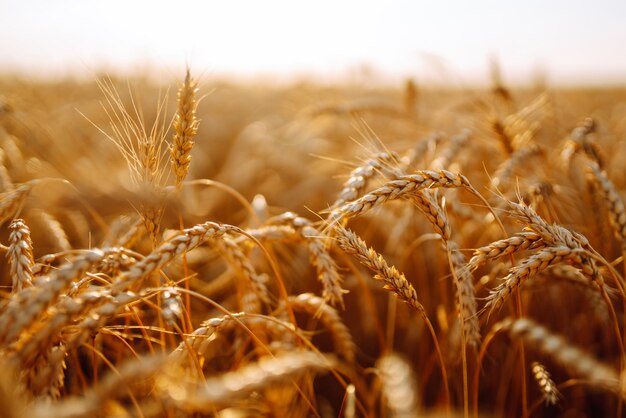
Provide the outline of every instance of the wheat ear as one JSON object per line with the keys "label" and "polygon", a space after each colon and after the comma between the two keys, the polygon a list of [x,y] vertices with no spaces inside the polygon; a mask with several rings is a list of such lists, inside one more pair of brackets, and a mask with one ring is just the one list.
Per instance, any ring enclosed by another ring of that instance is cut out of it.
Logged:
{"label": "wheat ear", "polygon": [[369,180],[379,171],[383,170],[388,165],[395,163],[399,157],[394,153],[383,152],[375,155],[366,161],[363,165],[358,167],[351,172],[348,180],[344,183],[343,187],[333,205],[331,205],[331,209],[335,209],[340,207],[346,203],[359,197],[361,193],[366,187]]}
{"label": "wheat ear", "polygon": [[5,164],[5,153],[0,147],[0,193],[10,192],[13,188],[13,184],[10,176]]}
{"label": "wheat ear", "polygon": [[551,266],[567,261],[574,265],[580,266],[583,262],[584,251],[579,249],[574,249],[564,246],[548,247],[539,251],[528,258],[518,265],[512,268],[510,272],[494,290],[489,295],[485,307],[492,311],[501,307],[509,295],[525,281],[533,277]]}
{"label": "wheat ear", "polygon": [[550,375],[543,364],[535,361],[531,363],[531,370],[536,381],[543,396],[544,400],[547,405],[555,405],[558,401],[561,395]]}
{"label": "wheat ear", "polygon": [[273,219],[272,222],[277,223],[285,223],[292,227],[305,241],[309,252],[311,264],[316,268],[318,279],[323,287],[322,295],[325,300],[334,306],[343,307],[343,295],[348,292],[342,288],[342,278],[338,271],[335,263],[330,254],[327,246],[323,240],[323,235],[308,219],[298,216],[292,212],[286,212]]}
{"label": "wheat ear", "polygon": [[525,231],[516,234],[508,238],[488,244],[488,245],[475,250],[473,256],[468,263],[468,268],[473,271],[486,262],[496,260],[511,254],[526,250],[542,248],[546,245],[542,240],[540,235],[531,231]]}
{"label": "wheat ear", "polygon": [[53,416],[57,418],[78,418],[98,416],[102,411],[104,405],[143,381],[152,377],[165,366],[166,356],[143,356],[136,360],[128,361],[116,370],[105,376],[99,383],[80,396],[73,396],[52,404],[47,400],[37,401],[27,411],[27,416],[35,418],[45,418]]}
{"label": "wheat ear", "polygon": [[210,239],[218,238],[229,232],[243,233],[240,228],[229,225],[224,225],[209,221],[183,230],[181,233],[166,241],[144,258],[131,267],[127,272],[122,273],[112,287],[114,291],[122,290],[166,265],[175,258],[195,248]]}
{"label": "wheat ear", "polygon": [[476,347],[480,344],[481,335],[480,330],[480,324],[477,311],[477,304],[471,271],[467,268],[465,256],[459,251],[458,246],[454,241],[448,241],[447,248],[456,288],[456,293],[457,308],[459,312],[459,316],[462,322],[464,335],[468,345]]}
{"label": "wheat ear", "polygon": [[241,309],[246,312],[255,313],[261,312],[261,303],[270,304],[270,297],[269,292],[266,286],[267,275],[258,274],[254,267],[238,245],[232,239],[224,237],[216,242],[217,248],[224,256],[229,263],[246,282],[244,288],[250,288],[251,292],[248,290],[242,299],[242,304]]}
{"label": "wheat ear", "polygon": [[557,361],[577,375],[588,380],[594,385],[621,393],[619,374],[611,367],[602,363],[581,349],[574,346],[562,336],[556,335],[544,327],[527,318],[514,319],[508,318],[495,325],[495,329],[506,331],[514,339],[520,339]]}
{"label": "wheat ear", "polygon": [[107,255],[108,250],[93,249],[86,252],[52,272],[47,276],[38,277],[35,281],[33,286],[13,295],[0,316],[0,344],[7,344],[15,340],[24,329],[32,325],[38,316],[57,300],[60,294],[67,290],[75,279],[83,274]]}
{"label": "wheat ear", "polygon": [[[188,411],[198,410],[205,410],[213,405],[244,398],[253,392],[268,388],[282,382],[289,382],[299,375],[327,370],[332,368],[335,362],[331,357],[327,357],[310,351],[296,351],[289,353],[285,353],[275,357],[263,357],[258,362],[249,364],[238,369],[219,376],[208,378],[200,384],[196,382],[189,382],[186,386],[174,372],[169,378],[158,379],[156,387],[167,396],[167,400],[175,405]],[[186,390],[181,391],[174,387],[185,386]]]}
{"label": "wheat ear", "polygon": [[331,213],[330,219],[334,222],[349,219],[362,214],[373,208],[378,206],[387,201],[410,196],[421,190],[432,188],[456,188],[461,187],[466,189],[477,196],[478,193],[471,185],[469,181],[465,176],[444,170],[435,171],[429,170],[421,170],[413,174],[399,177],[398,179],[387,182],[381,187],[352,202],[346,204]]}
{"label": "wheat ear", "polygon": [[608,177],[605,171],[601,170],[599,165],[594,161],[590,161],[589,165],[591,173],[606,203],[610,217],[610,223],[614,230],[615,234],[621,245],[623,252],[626,252],[626,210],[622,200],[614,185]]}
{"label": "wheat ear", "polygon": [[386,354],[376,362],[376,366],[382,385],[382,393],[387,402],[387,407],[391,413],[389,416],[397,418],[416,418],[417,402],[417,386],[415,377],[412,371],[411,366],[405,359],[396,354]]}
{"label": "wheat ear", "polygon": [[41,182],[41,180],[36,179],[17,185],[11,190],[0,194],[0,225],[1,225],[16,214],[23,205],[26,199],[33,188],[35,186]]}
{"label": "wheat ear", "polygon": [[191,77],[189,69],[187,69],[185,79],[178,92],[178,103],[177,112],[174,121],[174,127],[175,131],[172,145],[170,149],[173,170],[176,177],[176,187],[180,188],[188,173],[191,159],[190,153],[194,144],[194,138],[198,130],[199,122],[196,117],[196,110],[197,106],[196,95],[198,91],[197,84]]}
{"label": "wheat ear", "polygon": [[347,253],[353,255],[363,265],[376,273],[374,279],[384,282],[384,288],[396,294],[398,298],[419,312],[423,317],[427,317],[423,306],[419,301],[415,290],[402,273],[397,270],[394,266],[389,266],[382,256],[373,249],[367,247],[366,243],[356,234],[352,231],[343,227],[337,226],[335,229],[337,233],[337,240],[341,248]]}
{"label": "wheat ear", "polygon": [[10,233],[9,242],[10,242],[7,254],[10,265],[10,276],[12,280],[12,288],[14,292],[19,292],[25,287],[31,286],[34,279],[32,269],[34,264],[33,253],[33,245],[30,236],[30,230],[21,218],[12,221],[9,227]]}
{"label": "wheat ear", "polygon": [[348,328],[342,320],[337,310],[327,305],[325,299],[319,297],[309,293],[305,293],[297,296],[289,296],[289,303],[294,311],[302,311],[318,318],[322,323],[331,333],[333,337],[337,353],[350,363],[354,362],[355,357],[356,345]]}

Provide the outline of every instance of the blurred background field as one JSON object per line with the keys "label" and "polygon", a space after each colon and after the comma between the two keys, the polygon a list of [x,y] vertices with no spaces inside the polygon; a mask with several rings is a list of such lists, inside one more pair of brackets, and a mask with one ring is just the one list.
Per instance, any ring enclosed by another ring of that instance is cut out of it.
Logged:
{"label": "blurred background field", "polygon": [[[624,209],[626,126],[626,27],[622,23],[626,8],[621,2],[460,2],[199,2],[52,2],[30,0],[0,4],[0,287],[0,352],[6,374],[0,377],[0,417],[160,416],[175,417],[314,416],[327,417],[428,416],[569,417],[624,416],[624,371],[626,214]],[[181,131],[191,160],[180,188],[176,179]],[[349,235],[348,226],[370,247],[366,255],[342,241]],[[203,227],[222,236],[193,241]],[[505,281],[524,267],[532,269],[515,284]],[[503,239],[519,240],[516,247],[504,247]],[[495,295],[502,297],[502,309],[493,309]],[[420,303],[410,300],[413,286]]]}

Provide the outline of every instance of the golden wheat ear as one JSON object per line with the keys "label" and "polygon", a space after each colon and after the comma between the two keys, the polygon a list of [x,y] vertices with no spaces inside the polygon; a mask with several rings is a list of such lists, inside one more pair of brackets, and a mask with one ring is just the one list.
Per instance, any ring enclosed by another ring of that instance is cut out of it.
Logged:
{"label": "golden wheat ear", "polygon": [[199,122],[196,116],[197,103],[196,94],[198,91],[197,82],[191,78],[189,69],[187,69],[186,77],[178,92],[178,103],[177,112],[174,121],[174,127],[175,131],[172,145],[170,149],[172,169],[176,177],[176,187],[180,188],[188,173],[191,160],[190,152],[194,144],[194,138],[198,130]]}

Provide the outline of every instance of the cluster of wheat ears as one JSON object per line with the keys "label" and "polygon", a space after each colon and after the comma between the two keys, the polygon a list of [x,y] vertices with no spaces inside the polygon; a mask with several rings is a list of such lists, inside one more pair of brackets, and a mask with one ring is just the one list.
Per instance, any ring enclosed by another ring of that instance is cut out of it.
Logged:
{"label": "cluster of wheat ears", "polygon": [[502,86],[480,93],[420,90],[409,80],[403,91],[343,90],[306,85],[269,89],[220,85],[211,93],[201,91],[189,72],[178,89],[175,111],[161,98],[153,111],[142,96],[109,78],[98,83],[99,93],[71,82],[43,84],[3,81],[0,108],[0,212],[3,285],[0,312],[0,416],[41,418],[109,416],[171,417],[315,416],[319,417],[516,416],[622,416],[626,408],[625,348],[626,328],[626,213],[622,197],[626,177],[621,167],[626,127],[626,110],[617,106],[617,92],[512,93]]}

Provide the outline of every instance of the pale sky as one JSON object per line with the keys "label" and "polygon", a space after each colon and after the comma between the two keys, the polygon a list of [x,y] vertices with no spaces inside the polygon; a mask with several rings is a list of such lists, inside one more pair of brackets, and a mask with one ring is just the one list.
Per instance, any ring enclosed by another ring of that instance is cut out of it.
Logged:
{"label": "pale sky", "polygon": [[278,0],[165,1],[155,0],[0,0],[0,72],[15,71],[28,75],[53,75],[80,74],[89,76],[102,70],[127,70],[139,68],[176,74],[188,63],[195,72],[216,76],[230,74],[247,77],[271,74],[278,78],[287,78],[294,74],[313,74],[324,80],[355,73],[357,68],[367,65],[386,77],[406,77],[455,83],[468,83],[488,80],[489,58],[497,58],[507,82],[529,82],[542,72],[550,84],[626,82],[626,1],[602,0],[591,2],[556,0],[493,1],[481,0],[456,1]]}

